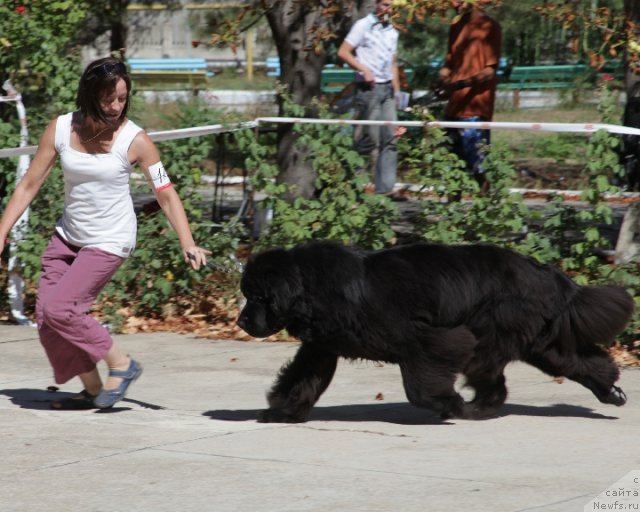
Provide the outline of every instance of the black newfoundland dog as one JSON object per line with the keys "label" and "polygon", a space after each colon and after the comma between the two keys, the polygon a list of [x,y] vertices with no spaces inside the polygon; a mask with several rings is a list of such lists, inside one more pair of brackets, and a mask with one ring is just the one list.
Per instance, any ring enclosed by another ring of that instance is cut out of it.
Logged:
{"label": "black newfoundland dog", "polygon": [[[269,409],[260,413],[259,422],[303,422],[332,379],[339,357],[380,361],[399,364],[406,394],[411,404],[431,409],[445,418],[481,419],[494,416],[508,396],[503,372],[509,361],[522,360],[552,376],[564,376],[586,386],[601,402],[621,406],[627,401],[623,390],[615,386],[620,370],[602,346],[609,346],[630,320],[635,305],[624,288],[613,286],[580,287],[556,269],[505,249],[489,245],[448,246],[433,244],[418,244],[368,252],[330,242],[316,242],[289,250],[274,249],[252,256],[245,267],[240,286],[247,301],[237,324],[252,336],[264,337],[285,329],[303,342],[294,358],[282,368],[268,396]],[[454,390],[454,381],[461,372],[466,378],[466,384],[475,390],[474,400],[467,402]]]}

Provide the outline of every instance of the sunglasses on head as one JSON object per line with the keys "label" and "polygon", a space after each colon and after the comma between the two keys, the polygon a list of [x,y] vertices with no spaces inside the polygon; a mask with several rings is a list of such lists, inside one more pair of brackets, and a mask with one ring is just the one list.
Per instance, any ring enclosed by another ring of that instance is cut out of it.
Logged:
{"label": "sunglasses on head", "polygon": [[127,73],[126,66],[121,62],[106,62],[92,69],[89,73],[88,80],[95,78],[118,74],[123,75]]}

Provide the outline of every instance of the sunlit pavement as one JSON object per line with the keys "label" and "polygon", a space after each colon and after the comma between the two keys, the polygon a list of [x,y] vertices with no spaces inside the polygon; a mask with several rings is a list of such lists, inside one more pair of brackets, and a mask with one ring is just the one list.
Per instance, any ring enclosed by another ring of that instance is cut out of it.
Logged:
{"label": "sunlit pavement", "polygon": [[445,421],[406,402],[397,366],[342,361],[333,382],[305,424],[258,424],[255,419],[279,367],[296,352],[297,343],[216,341],[169,333],[140,334],[116,336],[123,347],[146,367],[143,375],[130,389],[129,397],[109,411],[50,411],[49,402],[81,389],[78,379],[61,386],[59,392],[46,391],[52,384],[51,371],[34,329],[0,324],[0,508],[1,512],[70,511],[403,511],[582,511],[587,503],[632,470],[640,470],[640,370],[624,369],[620,383],[630,402],[621,408],[600,404],[589,391],[572,382],[559,383],[522,363],[508,367],[509,399],[498,418],[481,422]]}

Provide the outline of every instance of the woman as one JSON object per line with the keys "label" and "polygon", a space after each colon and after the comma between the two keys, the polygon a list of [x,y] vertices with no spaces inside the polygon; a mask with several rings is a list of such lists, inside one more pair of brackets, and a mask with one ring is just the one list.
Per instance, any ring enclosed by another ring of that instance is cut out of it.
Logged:
{"label": "woman", "polygon": [[[59,155],[65,183],[64,210],[42,259],[42,268],[36,304],[36,314],[39,336],[53,369],[56,382],[61,385],[77,375],[85,387],[78,395],[51,403],[53,409],[74,409],[109,408],[124,397],[129,387],[142,373],[142,366],[114,343],[107,330],[88,313],[98,294],[134,249],[137,224],[129,189],[129,180],[133,164],[139,165],[155,192],[158,202],[178,236],[185,260],[196,270],[205,263],[209,251],[195,245],[182,203],[165,172],[156,145],[143,130],[127,118],[131,83],[124,64],[113,58],[103,58],[89,64],[80,78],[76,101],[78,110],[52,120],[44,131],[29,169],[13,193],[0,221],[0,247],[4,247],[11,228],[36,196]],[[96,365],[101,359],[107,363],[109,373],[104,386]]]}

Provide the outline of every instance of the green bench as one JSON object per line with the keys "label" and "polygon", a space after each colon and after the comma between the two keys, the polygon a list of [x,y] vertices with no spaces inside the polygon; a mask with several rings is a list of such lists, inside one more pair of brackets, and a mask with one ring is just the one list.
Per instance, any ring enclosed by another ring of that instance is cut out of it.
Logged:
{"label": "green bench", "polygon": [[336,93],[342,91],[343,88],[354,81],[355,73],[353,69],[349,68],[323,68],[321,75],[321,91],[323,94]]}
{"label": "green bench", "polygon": [[598,72],[599,75],[608,74],[613,76],[617,80],[624,80],[625,75],[625,71],[623,61],[620,59],[614,59],[607,61],[604,65]]}
{"label": "green bench", "polygon": [[548,65],[526,66],[514,66],[505,81],[498,84],[498,90],[514,91],[513,102],[515,108],[519,108],[520,98],[520,91],[525,90],[560,89],[569,89],[575,87],[578,79],[587,77],[590,69],[586,64],[572,64],[570,65]]}
{"label": "green bench", "polygon": [[553,65],[523,66],[514,66],[511,71],[506,81],[499,84],[499,89],[508,90],[541,89],[550,88],[570,88],[575,86],[577,79],[587,76],[589,69],[588,65],[580,64],[573,65]]}
{"label": "green bench", "polygon": [[159,91],[170,90],[192,90],[196,95],[199,90],[207,88],[209,78],[215,74],[207,70],[207,61],[202,58],[179,58],[171,59],[167,58],[155,59],[132,58],[127,61],[130,68],[130,75],[136,89],[141,90]]}
{"label": "green bench", "polygon": [[[326,94],[337,93],[343,90],[346,86],[354,81],[355,73],[353,69],[349,68],[334,68],[326,67],[322,69],[321,80],[321,93]],[[413,69],[404,69],[407,81],[410,83],[413,76]]]}

